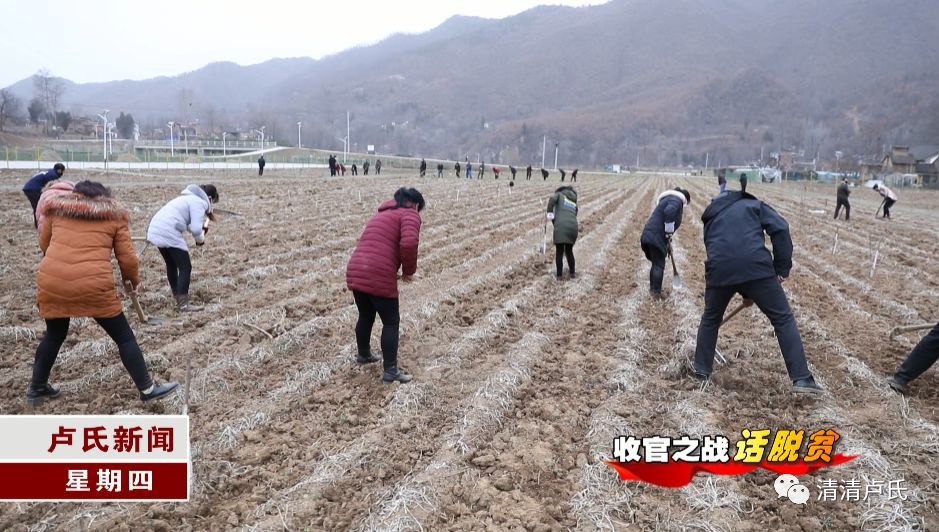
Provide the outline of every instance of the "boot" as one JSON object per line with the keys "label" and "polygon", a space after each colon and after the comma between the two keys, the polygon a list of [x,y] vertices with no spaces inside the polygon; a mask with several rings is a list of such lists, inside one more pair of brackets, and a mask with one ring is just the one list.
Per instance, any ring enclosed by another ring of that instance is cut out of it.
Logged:
{"label": "boot", "polygon": [[35,406],[41,404],[46,399],[57,398],[60,394],[60,389],[57,387],[46,383],[38,386],[30,384],[27,391],[26,397],[28,405]]}
{"label": "boot", "polygon": [[396,381],[402,383],[407,383],[412,380],[412,376],[405,373],[395,366],[384,371],[382,379],[384,383],[391,383]]}
{"label": "boot", "polygon": [[178,312],[191,312],[202,311],[205,307],[191,303],[188,294],[180,294],[174,296],[176,303],[176,308]]}
{"label": "boot", "polygon": [[897,392],[906,395],[909,391],[908,383],[896,375],[892,375],[887,379],[887,383],[891,388]]}
{"label": "boot", "polygon": [[685,369],[688,375],[698,381],[703,383],[709,381],[709,375],[700,371],[695,367],[693,359],[691,355],[686,355],[685,360]]}
{"label": "boot", "polygon": [[383,359],[381,354],[377,354],[370,351],[364,354],[360,353],[356,356],[355,362],[360,365],[364,365],[374,363],[382,360]]}
{"label": "boot", "polygon": [[814,377],[810,377],[798,380],[793,383],[793,391],[797,393],[802,393],[821,394],[824,390],[815,382]]}
{"label": "boot", "polygon": [[145,402],[162,398],[175,391],[178,387],[178,383],[174,382],[164,383],[158,383],[154,381],[149,392],[140,391],[140,399]]}

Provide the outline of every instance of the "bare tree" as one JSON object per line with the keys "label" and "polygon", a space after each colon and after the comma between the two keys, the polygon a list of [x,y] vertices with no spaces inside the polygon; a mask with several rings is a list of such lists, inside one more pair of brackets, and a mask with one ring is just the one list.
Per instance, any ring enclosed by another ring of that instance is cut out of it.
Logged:
{"label": "bare tree", "polygon": [[53,76],[48,69],[40,69],[33,77],[34,95],[43,105],[48,116],[55,126],[56,115],[60,98],[64,91],[64,84],[62,80]]}
{"label": "bare tree", "polygon": [[9,119],[15,119],[19,116],[21,103],[20,99],[11,91],[7,89],[2,89],[0,92],[0,132],[4,131],[5,122]]}

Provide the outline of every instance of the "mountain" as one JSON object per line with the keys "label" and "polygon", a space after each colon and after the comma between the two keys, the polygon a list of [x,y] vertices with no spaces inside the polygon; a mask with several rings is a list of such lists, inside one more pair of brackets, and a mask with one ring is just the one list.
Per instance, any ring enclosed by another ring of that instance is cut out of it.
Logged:
{"label": "mountain", "polygon": [[[340,148],[350,110],[353,147],[375,144],[379,152],[454,157],[478,153],[487,161],[524,164],[540,162],[543,137],[558,142],[563,166],[634,162],[639,156],[641,164],[703,163],[705,158],[743,161],[769,150],[797,148],[830,159],[835,149],[861,155],[879,153],[885,143],[935,144],[939,126],[939,1],[909,0],[900,4],[876,0],[614,0],[604,5],[580,8],[543,6],[500,20],[456,16],[424,34],[392,36],[374,45],[353,49],[321,59],[278,59],[247,67],[221,62],[173,78],[67,85],[63,108],[122,110],[157,125],[163,121],[193,117],[222,126],[248,128],[263,125],[277,138],[293,143],[296,121],[303,121],[304,145]],[[32,84],[27,80],[12,87],[23,99],[31,98]]]}

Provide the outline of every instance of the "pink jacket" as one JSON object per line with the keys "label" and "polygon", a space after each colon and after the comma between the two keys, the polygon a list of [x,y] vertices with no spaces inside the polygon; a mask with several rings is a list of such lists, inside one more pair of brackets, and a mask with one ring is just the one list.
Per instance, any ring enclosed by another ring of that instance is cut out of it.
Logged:
{"label": "pink jacket", "polygon": [[74,189],[75,183],[67,180],[61,180],[53,183],[46,188],[42,193],[37,205],[36,213],[37,223],[37,230],[41,232],[43,221],[48,210],[49,201],[54,197],[69,193]]}
{"label": "pink jacket", "polygon": [[419,213],[414,208],[398,208],[393,200],[389,200],[380,206],[377,213],[370,218],[347,265],[346,280],[349,289],[380,297],[398,298],[397,273],[400,267],[403,275],[412,275],[416,272],[421,219]]}

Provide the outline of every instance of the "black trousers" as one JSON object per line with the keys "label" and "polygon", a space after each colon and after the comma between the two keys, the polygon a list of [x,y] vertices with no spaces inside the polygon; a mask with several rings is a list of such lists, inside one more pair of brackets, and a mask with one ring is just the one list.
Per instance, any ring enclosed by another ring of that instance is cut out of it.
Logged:
{"label": "black trousers", "polygon": [[353,297],[359,313],[358,319],[355,329],[358,354],[366,357],[370,352],[370,336],[375,321],[376,313],[381,318],[382,324],[380,343],[382,352],[384,369],[388,370],[397,367],[397,357],[399,341],[399,298],[389,298],[376,296],[353,290]]}
{"label": "black trousers", "polygon": [[42,190],[24,190],[23,192],[29,201],[31,205],[34,218],[34,227],[38,227],[38,221],[36,215],[37,205],[42,193]]}
{"label": "black trousers", "polygon": [[259,165],[259,171],[258,175],[261,176],[263,175],[264,167],[264,165]]}
{"label": "black trousers", "polygon": [[735,294],[739,293],[744,297],[752,300],[757,306],[770,320],[774,328],[790,379],[794,381],[811,377],[811,373],[808,368],[802,341],[795,319],[781,284],[775,277],[771,277],[731,286],[707,287],[705,293],[705,306],[698,330],[694,364],[696,370],[709,376],[712,370],[719,328],[726,308]]}
{"label": "black trousers", "polygon": [[188,251],[177,248],[169,247],[159,247],[159,251],[165,262],[166,268],[167,279],[173,295],[188,295],[192,268],[190,258]]}
{"label": "black trousers", "polygon": [[575,258],[573,252],[573,244],[556,244],[556,276],[561,277],[563,270],[563,258],[566,256],[570,273],[572,276],[576,274],[575,265]]}
{"label": "black trousers", "polygon": [[530,180],[531,179],[532,171],[531,169],[526,169],[526,180]]}
{"label": "black trousers", "polygon": [[934,364],[939,358],[939,322],[926,336],[924,336],[900,366],[896,372],[896,376],[906,383],[917,378]]}
{"label": "black trousers", "polygon": [[648,248],[651,263],[650,274],[650,291],[656,294],[660,294],[661,293],[664,276],[664,272],[666,263],[666,257],[660,253],[657,249],[653,247]]}
{"label": "black trousers", "polygon": [[889,198],[886,198],[884,203],[883,210],[883,218],[890,218],[890,209],[897,201]]}
{"label": "black trousers", "polygon": [[850,219],[850,204],[848,200],[838,198],[836,208],[834,214],[834,219],[838,219],[840,211],[843,206],[845,210],[845,219],[846,221]]}
{"label": "black trousers", "polygon": [[[134,334],[124,314],[122,313],[110,318],[94,318],[118,346],[121,361],[133,380],[137,388],[142,391],[150,387],[153,382]],[[37,349],[32,374],[32,385],[37,387],[47,383],[54,363],[59,351],[67,336],[70,322],[70,318],[46,319],[46,332]]]}

